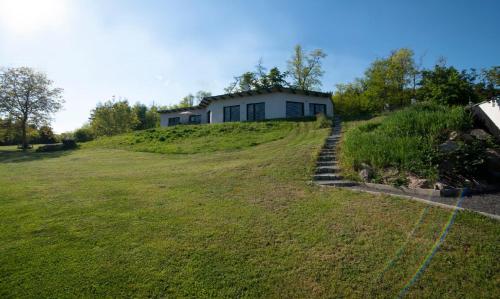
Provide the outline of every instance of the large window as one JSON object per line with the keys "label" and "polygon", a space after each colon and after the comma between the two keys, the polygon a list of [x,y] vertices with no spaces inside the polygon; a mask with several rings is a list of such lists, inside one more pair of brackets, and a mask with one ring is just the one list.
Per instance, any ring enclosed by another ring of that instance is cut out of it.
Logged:
{"label": "large window", "polygon": [[326,104],[320,104],[310,103],[309,106],[309,112],[311,116],[314,116],[321,113],[325,115],[326,115]]}
{"label": "large window", "polygon": [[179,124],[180,122],[180,117],[170,117],[172,118],[168,118],[168,126],[174,126]]}
{"label": "large window", "polygon": [[247,104],[247,121],[255,121],[264,120],[265,118],[265,103],[254,103],[252,104]]}
{"label": "large window", "polygon": [[295,118],[304,117],[304,103],[300,102],[295,102],[287,101],[286,104],[286,117],[289,118]]}
{"label": "large window", "polygon": [[224,112],[223,110],[224,116],[224,122],[227,122],[240,121],[240,106],[238,105],[234,106],[228,106],[224,107]]}
{"label": "large window", "polygon": [[189,118],[189,123],[192,124],[200,124],[201,122],[201,115],[190,115]]}

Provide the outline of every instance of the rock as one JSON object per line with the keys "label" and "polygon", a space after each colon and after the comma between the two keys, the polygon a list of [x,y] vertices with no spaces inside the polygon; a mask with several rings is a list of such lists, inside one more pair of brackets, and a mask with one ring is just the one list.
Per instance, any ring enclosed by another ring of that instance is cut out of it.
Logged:
{"label": "rock", "polygon": [[453,131],[451,132],[450,133],[448,139],[449,140],[453,141],[457,139],[459,136],[458,132],[454,131]]}
{"label": "rock", "polygon": [[412,189],[421,188],[430,188],[431,186],[430,182],[426,179],[422,179],[417,177],[413,175],[410,175],[407,177],[409,182],[408,187]]}
{"label": "rock", "polygon": [[472,142],[475,138],[472,135],[465,133],[460,136],[463,141],[467,143],[468,143]]}
{"label": "rock", "polygon": [[385,169],[383,174],[382,177],[382,181],[386,184],[392,185],[400,179],[399,176],[399,170],[395,168],[390,167]]}
{"label": "rock", "polygon": [[474,129],[470,131],[470,135],[471,135],[477,139],[482,140],[487,140],[492,137],[491,136],[491,135],[482,129]]}
{"label": "rock", "polygon": [[459,146],[458,145],[456,142],[452,141],[448,140],[450,141],[446,141],[446,142],[439,145],[439,149],[443,152],[447,153],[452,152],[458,149]]}
{"label": "rock", "polygon": [[434,189],[437,190],[443,190],[448,188],[449,187],[445,184],[441,182],[436,182],[434,185]]}
{"label": "rock", "polygon": [[372,175],[372,174],[369,169],[363,169],[359,171],[359,175],[362,180],[366,182],[367,182],[371,179]]}
{"label": "rock", "polygon": [[370,181],[373,176],[373,171],[370,165],[366,164],[367,163],[362,163],[360,167],[361,169],[358,174],[362,180],[366,182]]}

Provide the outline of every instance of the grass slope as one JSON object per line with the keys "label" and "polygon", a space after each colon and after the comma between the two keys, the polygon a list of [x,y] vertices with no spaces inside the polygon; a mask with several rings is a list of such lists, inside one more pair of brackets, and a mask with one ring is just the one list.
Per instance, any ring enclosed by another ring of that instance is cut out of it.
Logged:
{"label": "grass slope", "polygon": [[[450,216],[449,211],[402,199],[355,193],[343,190],[319,188],[308,183],[316,155],[329,129],[315,129],[315,123],[297,123],[283,128],[283,138],[236,150],[223,150],[186,155],[166,155],[96,147],[61,153],[22,153],[0,148],[0,297],[286,297],[394,297],[412,277],[426,257]],[[411,297],[499,297],[500,223],[469,212],[460,212],[444,243],[421,278],[408,290]]]}
{"label": "grass slope", "polygon": [[165,128],[158,128],[124,134],[112,137],[102,138],[84,145],[89,148],[99,147],[110,148],[127,149],[144,152],[167,153],[185,154],[205,152],[211,152],[221,150],[236,150],[283,138],[296,126],[301,123],[282,121],[269,121],[265,122],[238,122],[222,124],[202,125],[180,126]]}
{"label": "grass slope", "polygon": [[433,180],[437,179],[438,171],[434,158],[437,146],[441,141],[443,135],[447,136],[447,132],[454,131],[459,131],[471,125],[471,119],[462,107],[447,107],[424,103],[422,103],[385,116],[362,122],[355,122],[348,126],[341,145],[340,159],[343,167],[347,170],[354,171],[350,174],[355,176],[355,171],[364,163],[372,166],[378,176],[382,176],[386,168],[392,167],[407,172],[411,172],[423,177]]}

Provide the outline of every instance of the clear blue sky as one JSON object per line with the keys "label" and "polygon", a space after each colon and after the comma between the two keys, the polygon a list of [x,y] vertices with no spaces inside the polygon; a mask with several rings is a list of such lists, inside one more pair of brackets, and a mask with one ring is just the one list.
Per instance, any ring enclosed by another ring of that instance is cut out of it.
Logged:
{"label": "clear blue sky", "polygon": [[363,74],[364,69],[376,58],[386,56],[394,49],[408,47],[415,51],[417,62],[421,56],[425,66],[431,66],[440,55],[446,57],[449,64],[462,68],[480,68],[500,64],[500,1],[487,0],[483,1],[405,1],[245,1],[231,0],[191,1],[59,0],[0,0],[0,67],[31,66],[45,72],[54,80],[56,85],[65,89],[66,108],[57,114],[53,125],[58,132],[75,129],[85,122],[96,103],[110,98],[114,95],[127,98],[132,102],[154,103],[163,105],[175,103],[183,96],[201,89],[210,91],[214,94],[221,93],[234,76],[252,68],[261,57],[267,67],[277,66],[284,68],[295,44],[300,43],[307,50],[322,48],[328,55],[324,63],[323,91],[334,90],[335,84],[349,81]]}

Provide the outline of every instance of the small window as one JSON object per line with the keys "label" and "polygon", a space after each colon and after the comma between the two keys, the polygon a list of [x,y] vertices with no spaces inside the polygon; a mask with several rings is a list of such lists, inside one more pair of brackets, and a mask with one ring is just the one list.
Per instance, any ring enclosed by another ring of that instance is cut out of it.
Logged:
{"label": "small window", "polygon": [[300,102],[295,102],[287,101],[286,104],[286,117],[289,118],[297,118],[304,117],[304,103]]}
{"label": "small window", "polygon": [[310,103],[309,106],[309,111],[311,116],[316,116],[316,115],[321,113],[325,115],[326,115],[326,105],[324,104],[320,104]]}
{"label": "small window", "polygon": [[168,118],[168,126],[174,126],[179,124],[180,122],[180,117],[170,117],[172,118]]}
{"label": "small window", "polygon": [[240,121],[240,106],[238,105],[234,106],[228,106],[224,107],[223,116],[224,118],[224,122],[229,122]]}
{"label": "small window", "polygon": [[201,115],[190,115],[189,118],[189,123],[192,124],[200,124],[201,122]]}
{"label": "small window", "polygon": [[207,123],[209,123],[210,125],[211,121],[211,112],[210,109],[207,113]]}
{"label": "small window", "polygon": [[252,104],[247,104],[247,121],[255,121],[264,120],[265,118],[265,103],[254,103]]}

